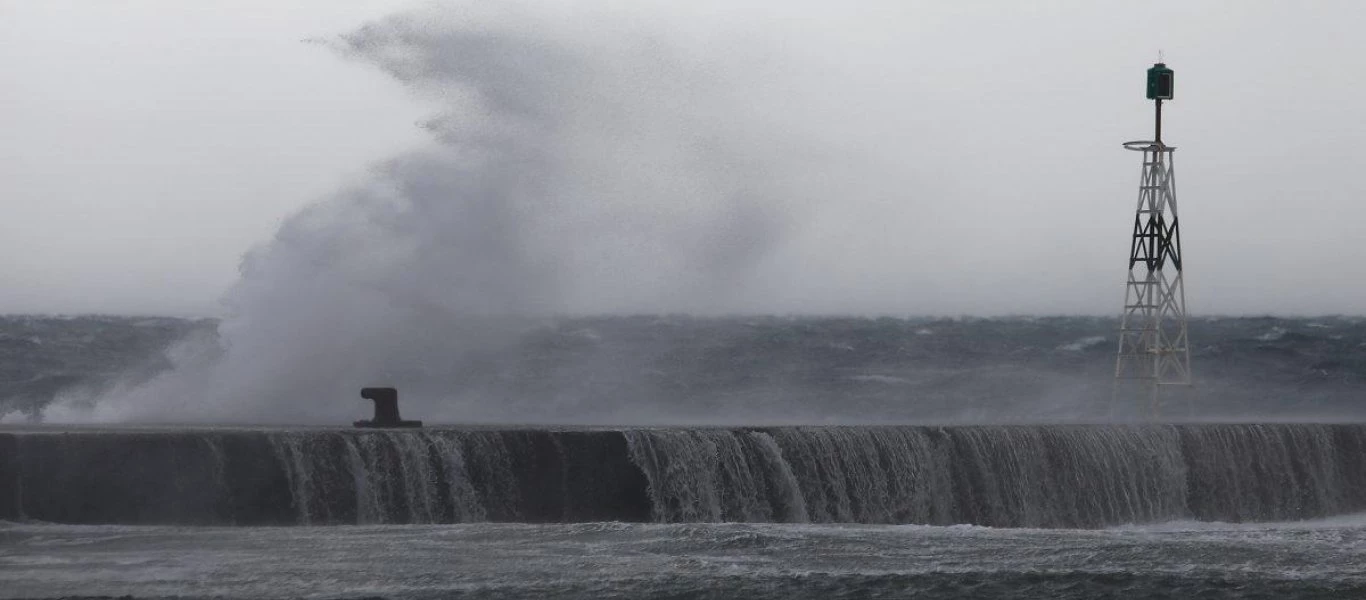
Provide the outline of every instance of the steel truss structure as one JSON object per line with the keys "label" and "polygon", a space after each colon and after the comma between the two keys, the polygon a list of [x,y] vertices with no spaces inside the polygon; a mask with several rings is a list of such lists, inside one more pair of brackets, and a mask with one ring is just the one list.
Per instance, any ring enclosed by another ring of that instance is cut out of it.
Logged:
{"label": "steel truss structure", "polygon": [[1143,165],[1133,231],[1125,298],[1119,333],[1118,353],[1116,363],[1116,397],[1124,380],[1134,380],[1144,386],[1151,416],[1157,416],[1161,411],[1160,387],[1168,385],[1190,385],[1191,377],[1186,305],[1183,281],[1181,244],[1173,168],[1173,148],[1158,141],[1124,143],[1125,148],[1143,152]]}

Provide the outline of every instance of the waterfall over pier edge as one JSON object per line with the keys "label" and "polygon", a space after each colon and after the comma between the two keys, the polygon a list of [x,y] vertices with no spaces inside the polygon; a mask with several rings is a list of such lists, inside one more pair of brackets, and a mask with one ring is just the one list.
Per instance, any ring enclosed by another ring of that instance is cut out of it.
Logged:
{"label": "waterfall over pier edge", "polygon": [[0,519],[84,523],[240,525],[309,525],[391,523],[644,521],[971,524],[1000,527],[1086,528],[1181,519],[1236,522],[1304,519],[1366,510],[1366,424],[1183,424],[1179,425],[1071,425],[549,429],[447,428],[363,431],[318,429],[42,430],[0,431]]}

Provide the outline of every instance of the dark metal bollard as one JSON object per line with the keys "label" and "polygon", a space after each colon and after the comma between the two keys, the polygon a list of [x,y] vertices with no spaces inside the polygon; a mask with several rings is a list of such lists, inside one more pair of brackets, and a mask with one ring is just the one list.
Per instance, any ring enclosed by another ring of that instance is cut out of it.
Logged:
{"label": "dark metal bollard", "polygon": [[398,395],[396,389],[391,387],[367,387],[361,389],[360,397],[374,401],[375,412],[373,420],[359,420],[354,422],[354,426],[369,428],[394,427],[421,427],[423,422],[414,420],[402,420],[397,405]]}

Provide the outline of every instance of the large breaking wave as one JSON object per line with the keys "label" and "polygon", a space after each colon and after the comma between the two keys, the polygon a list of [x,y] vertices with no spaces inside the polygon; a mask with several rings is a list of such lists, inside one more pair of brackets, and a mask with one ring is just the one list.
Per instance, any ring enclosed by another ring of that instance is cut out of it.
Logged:
{"label": "large breaking wave", "polygon": [[[667,28],[668,19],[609,6],[584,6],[569,13],[515,3],[474,3],[453,7],[429,7],[383,19],[322,43],[350,57],[375,65],[434,107],[425,123],[433,143],[379,165],[372,178],[286,218],[272,240],[244,256],[241,278],[224,297],[229,314],[218,327],[217,343],[196,343],[169,372],[134,386],[104,392],[91,410],[56,410],[47,416],[57,420],[334,422],[347,410],[330,400],[364,385],[399,385],[410,399],[447,401],[457,371],[503,350],[547,315],[677,311],[706,312],[787,308],[769,293],[775,281],[806,281],[755,272],[806,208],[862,185],[842,152],[807,141],[811,123],[799,106],[812,96],[791,89],[803,80],[789,68],[772,64],[754,36],[722,41],[714,30],[696,36]],[[488,405],[497,399],[466,396],[465,402]]]}

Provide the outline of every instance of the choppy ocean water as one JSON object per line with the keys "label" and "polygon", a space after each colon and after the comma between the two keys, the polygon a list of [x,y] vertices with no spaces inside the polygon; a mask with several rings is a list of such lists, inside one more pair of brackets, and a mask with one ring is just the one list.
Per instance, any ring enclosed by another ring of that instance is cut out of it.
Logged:
{"label": "choppy ocean water", "polygon": [[[730,317],[644,316],[535,319],[498,329],[492,340],[477,338],[462,324],[435,320],[410,339],[399,334],[372,357],[371,372],[337,372],[291,363],[278,367],[299,372],[299,378],[265,382],[293,386],[285,397],[261,397],[272,390],[246,386],[224,398],[177,397],[162,411],[132,411],[133,418],[170,422],[200,422],[344,424],[366,412],[355,390],[381,380],[400,389],[404,414],[433,423],[540,423],[674,425],[873,424],[926,422],[1078,422],[1110,416],[1117,319],[1105,317],[906,318]],[[1366,318],[1201,317],[1190,322],[1195,389],[1172,396],[1167,418],[1235,420],[1366,420]],[[0,316],[0,421],[14,423],[36,418],[53,401],[64,398],[75,416],[109,390],[152,379],[189,355],[213,355],[221,349],[215,322],[161,318]]]}
{"label": "choppy ocean water", "polygon": [[1366,598],[1366,462],[1360,461],[1366,426],[1345,424],[1210,425],[584,430],[457,430],[385,432],[326,430],[20,429],[0,432],[0,508],[10,520],[0,522],[0,598],[138,597],[170,598]]}
{"label": "choppy ocean water", "polygon": [[[508,413],[598,424],[650,415],[662,422],[633,427],[437,427],[418,432],[359,432],[333,427],[68,427],[19,423],[73,387],[97,389],[132,372],[147,378],[169,367],[155,358],[166,343],[213,323],[107,318],[23,318],[0,319],[0,428],[0,598],[122,596],[161,598],[1366,598],[1366,428],[1359,398],[1366,375],[1366,323],[1358,319],[1203,319],[1191,324],[1201,387],[1186,424],[1042,425],[1037,423],[1093,421],[1113,363],[1110,319],[730,319],[642,318],[572,319],[536,325],[511,347],[440,374],[459,384],[452,394],[496,391]],[[1260,415],[1283,424],[1214,423],[1232,414]],[[659,427],[671,419],[726,427]],[[438,404],[404,404],[414,418]]]}
{"label": "choppy ocean water", "polygon": [[730,524],[480,524],[429,526],[223,527],[87,526],[7,522],[0,526],[0,598],[111,596],[202,598],[915,598],[1366,598],[1366,516],[1294,523],[1236,524],[1184,522],[1094,530],[1002,529],[974,527]]}

